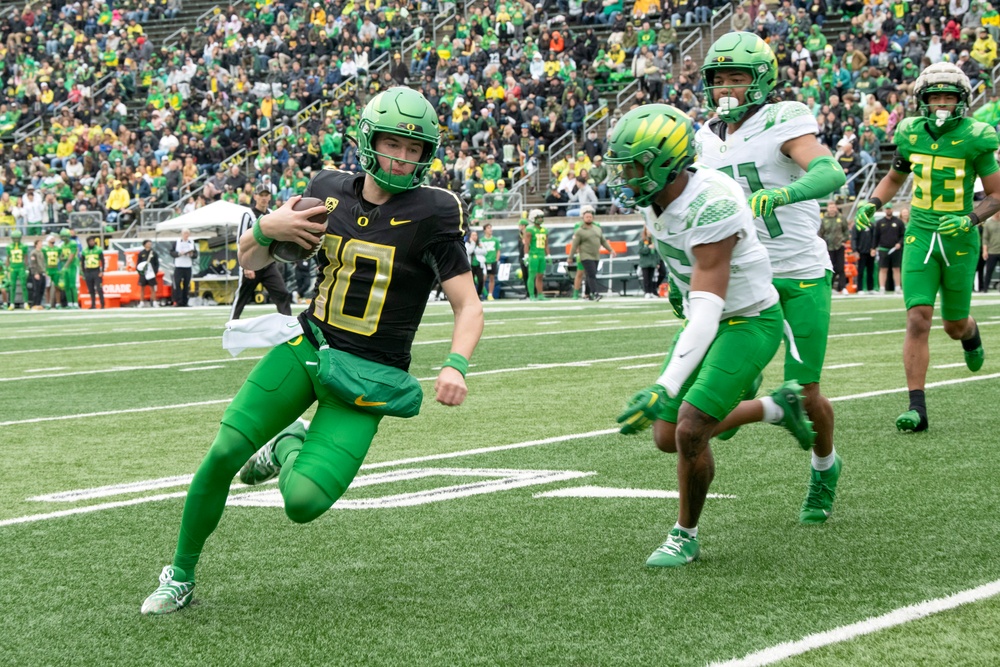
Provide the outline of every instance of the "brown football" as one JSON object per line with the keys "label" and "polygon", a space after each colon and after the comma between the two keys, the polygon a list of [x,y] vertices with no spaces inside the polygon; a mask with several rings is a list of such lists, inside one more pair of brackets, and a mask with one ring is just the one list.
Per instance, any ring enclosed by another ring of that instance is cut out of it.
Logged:
{"label": "brown football", "polygon": [[[270,254],[277,262],[292,263],[313,257],[321,247],[325,235],[317,236],[317,242],[309,250],[292,241],[274,241],[269,247]],[[323,201],[314,197],[303,197],[292,206],[293,210],[299,211],[325,205]],[[322,213],[312,217],[310,221],[316,223],[327,223],[328,213]]]}

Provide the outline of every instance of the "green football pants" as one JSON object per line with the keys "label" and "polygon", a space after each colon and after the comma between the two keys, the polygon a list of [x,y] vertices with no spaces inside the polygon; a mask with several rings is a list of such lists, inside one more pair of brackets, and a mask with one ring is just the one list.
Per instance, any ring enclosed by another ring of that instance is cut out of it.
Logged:
{"label": "green football pants", "polygon": [[64,271],[62,274],[62,278],[64,285],[64,291],[67,304],[71,305],[78,303],[78,279],[77,272],[75,269],[71,271]]}
{"label": "green football pants", "polygon": [[21,297],[26,308],[30,301],[28,282],[28,272],[23,268],[15,268],[10,270],[9,277],[9,299],[12,304],[16,302],[16,296],[17,286],[20,281],[21,284]]}
{"label": "green football pants", "polygon": [[217,526],[225,508],[231,482],[243,464],[264,444],[293,422],[317,401],[318,406],[304,442],[291,438],[282,438],[276,450],[281,467],[279,482],[286,515],[297,524],[309,522],[326,512],[346,490],[356,475],[369,449],[381,417],[349,406],[320,384],[316,376],[318,365],[316,350],[300,337],[274,348],[259,362],[223,415],[221,428],[195,475],[186,498],[173,564],[194,579],[194,570],[207,539]]}

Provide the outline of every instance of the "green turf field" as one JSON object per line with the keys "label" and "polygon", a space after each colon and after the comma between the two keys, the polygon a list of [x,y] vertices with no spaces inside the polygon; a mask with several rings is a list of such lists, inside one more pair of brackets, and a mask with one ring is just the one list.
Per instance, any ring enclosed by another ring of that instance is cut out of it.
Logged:
{"label": "green turf field", "polygon": [[[665,301],[617,298],[596,304],[569,301],[488,303],[486,329],[468,376],[469,398],[459,409],[433,403],[433,379],[450,346],[451,316],[446,303],[429,306],[414,348],[412,373],[426,381],[424,410],[413,420],[385,419],[358,481],[331,512],[304,527],[286,520],[274,486],[238,489],[199,566],[195,605],[175,615],[148,618],[138,610],[172,556],[186,485],[213,437],[223,410],[261,353],[251,350],[234,359],[220,348],[226,309],[0,313],[0,451],[6,469],[0,489],[0,665],[703,665],[751,656],[740,664],[773,664],[775,646],[827,631],[841,640],[782,662],[787,665],[1000,665],[1000,588],[986,590],[979,601],[880,630],[863,622],[927,600],[937,600],[998,580],[997,403],[1000,398],[1000,297],[976,297],[973,306],[988,354],[984,369],[973,375],[963,365],[960,344],[933,330],[927,397],[931,429],[927,434],[898,435],[893,420],[907,405],[901,353],[905,316],[901,297],[835,299],[824,385],[837,413],[836,444],[845,464],[834,515],[826,525],[803,527],[796,522],[808,479],[809,458],[781,428],[759,425],[745,428],[728,443],[713,443],[717,475],[699,527],[703,559],[679,571],[650,571],[642,565],[676,520],[674,457],[655,450],[650,435],[618,436],[614,420],[629,395],[652,382],[678,324]],[[780,365],[765,375],[765,389],[781,382]]]}

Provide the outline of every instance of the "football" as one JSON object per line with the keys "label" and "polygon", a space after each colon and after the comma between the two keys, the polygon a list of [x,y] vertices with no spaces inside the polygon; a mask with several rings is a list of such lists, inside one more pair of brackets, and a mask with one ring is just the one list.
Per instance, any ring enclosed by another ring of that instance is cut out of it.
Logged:
{"label": "football", "polygon": [[[322,245],[324,236],[318,236],[315,243],[311,248],[307,249],[292,241],[274,241],[269,247],[270,254],[277,262],[292,263],[314,257]],[[325,205],[320,199],[313,197],[303,197],[293,205],[293,210],[299,211]],[[328,214],[324,213],[311,217],[310,221],[316,223],[326,223]]]}

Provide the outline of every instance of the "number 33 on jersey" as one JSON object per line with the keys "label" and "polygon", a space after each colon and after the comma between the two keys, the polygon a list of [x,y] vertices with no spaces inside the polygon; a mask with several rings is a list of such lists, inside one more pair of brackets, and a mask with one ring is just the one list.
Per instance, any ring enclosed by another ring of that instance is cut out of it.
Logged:
{"label": "number 33 on jersey", "polygon": [[328,202],[329,215],[327,233],[317,257],[319,282],[316,296],[308,315],[324,332],[332,345],[363,358],[404,369],[408,367],[410,346],[423,312],[437,273],[443,281],[470,270],[463,243],[467,214],[461,201],[455,194],[438,188],[420,187],[396,194],[386,203],[376,207],[363,207],[360,201],[364,175],[325,169],[312,180],[305,194]]}

